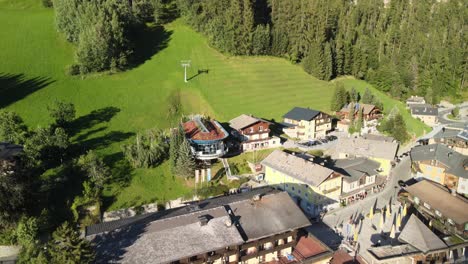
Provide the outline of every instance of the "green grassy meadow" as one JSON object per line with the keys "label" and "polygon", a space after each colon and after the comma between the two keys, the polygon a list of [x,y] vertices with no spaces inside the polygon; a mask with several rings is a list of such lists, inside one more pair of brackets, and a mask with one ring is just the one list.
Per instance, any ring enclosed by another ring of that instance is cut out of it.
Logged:
{"label": "green grassy meadow", "polygon": [[[173,22],[165,27],[163,36],[156,29],[141,37],[140,48],[146,52],[140,64],[128,71],[116,74],[99,74],[83,77],[66,75],[66,67],[73,63],[73,45],[69,43],[55,30],[53,10],[42,8],[38,0],[0,0],[0,107],[15,111],[22,116],[27,124],[33,127],[47,125],[50,121],[46,107],[56,100],[70,101],[75,104],[82,127],[72,138],[75,142],[92,149],[96,149],[111,165],[114,173],[125,179],[124,183],[111,183],[105,192],[110,210],[160,200],[174,199],[190,192],[189,184],[173,177],[167,163],[156,168],[132,170],[126,167],[120,153],[120,145],[130,139],[132,134],[152,127],[169,128],[176,120],[168,115],[170,95],[177,91],[180,95],[184,114],[204,113],[225,122],[242,113],[252,114],[264,118],[279,120],[284,113],[295,105],[328,111],[335,84],[319,80],[305,73],[300,67],[280,58],[264,57],[228,57],[209,47],[204,37],[194,31],[180,21]],[[193,61],[188,73],[191,80],[184,84],[180,61],[187,59]],[[367,83],[346,78],[345,86],[355,85],[361,91]],[[411,121],[410,129],[421,134],[423,126],[416,121]],[[389,104],[402,104],[379,93],[387,109]],[[208,73],[197,74],[199,69],[207,69]]]}

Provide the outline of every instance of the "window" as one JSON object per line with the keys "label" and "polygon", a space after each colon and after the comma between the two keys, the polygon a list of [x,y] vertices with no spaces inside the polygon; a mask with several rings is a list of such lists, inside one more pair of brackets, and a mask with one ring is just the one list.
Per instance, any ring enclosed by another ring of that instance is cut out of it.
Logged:
{"label": "window", "polygon": [[292,191],[295,191],[295,187],[291,187]]}
{"label": "window", "polygon": [[250,128],[250,133],[253,133],[254,131],[253,127]]}
{"label": "window", "polygon": [[454,225],[455,225],[454,221],[452,219],[448,218],[447,220],[449,224]]}
{"label": "window", "polygon": [[301,190],[299,188],[298,193],[301,194]]}
{"label": "window", "polygon": [[427,209],[431,209],[431,206],[428,204],[424,202],[423,204],[425,208],[426,207]]}
{"label": "window", "polygon": [[436,210],[435,209],[435,213],[438,217],[442,217],[442,215],[440,211]]}
{"label": "window", "polygon": [[259,129],[259,131],[263,131],[263,126],[260,126]]}
{"label": "window", "polygon": [[286,186],[287,189],[289,186],[289,184],[284,185]]}

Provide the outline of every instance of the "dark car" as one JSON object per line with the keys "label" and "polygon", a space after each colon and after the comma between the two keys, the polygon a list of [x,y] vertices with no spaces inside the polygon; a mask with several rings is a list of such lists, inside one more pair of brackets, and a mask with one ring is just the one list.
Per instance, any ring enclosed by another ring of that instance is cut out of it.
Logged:
{"label": "dark car", "polygon": [[399,180],[398,183],[399,186],[401,187],[405,187],[406,185],[406,184],[403,180]]}
{"label": "dark car", "polygon": [[333,135],[328,135],[330,136],[326,136],[326,139],[330,141],[336,140],[337,138],[337,137]]}

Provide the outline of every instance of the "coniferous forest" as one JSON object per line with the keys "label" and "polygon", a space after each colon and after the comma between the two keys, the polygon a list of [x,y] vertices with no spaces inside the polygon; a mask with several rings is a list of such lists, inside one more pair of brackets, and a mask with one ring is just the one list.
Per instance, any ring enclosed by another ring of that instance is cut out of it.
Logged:
{"label": "coniferous forest", "polygon": [[222,51],[235,55],[269,55],[285,57],[294,63],[301,64],[305,71],[320,79],[329,80],[342,75],[350,75],[369,81],[379,89],[397,98],[404,99],[412,94],[424,95],[429,103],[438,103],[443,97],[460,98],[466,89],[467,53],[466,19],[468,14],[467,2],[462,0],[437,1],[433,0],[416,1],[400,0],[377,1],[373,0],[297,0],[293,1],[275,0],[177,0],[177,4],[182,16],[196,29],[207,36],[211,45]]}

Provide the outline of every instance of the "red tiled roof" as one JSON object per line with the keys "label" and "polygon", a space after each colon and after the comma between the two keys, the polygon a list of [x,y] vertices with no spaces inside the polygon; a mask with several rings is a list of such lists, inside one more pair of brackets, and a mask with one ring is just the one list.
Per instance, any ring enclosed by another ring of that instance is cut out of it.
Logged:
{"label": "red tiled roof", "polygon": [[209,132],[205,132],[200,129],[197,124],[194,120],[190,120],[190,121],[184,123],[183,126],[186,136],[193,140],[219,140],[225,138],[227,135],[213,122],[215,121],[208,121],[204,124],[208,131]]}
{"label": "red tiled roof", "polygon": [[328,250],[325,246],[316,239],[315,238],[307,237],[301,237],[293,253],[296,259],[302,260],[305,259],[319,255],[319,254],[327,252]]}
{"label": "red tiled roof", "polygon": [[348,254],[345,250],[341,249],[334,253],[331,261],[330,264],[363,264],[365,263],[362,259],[361,257],[357,256],[355,261],[352,256]]}

